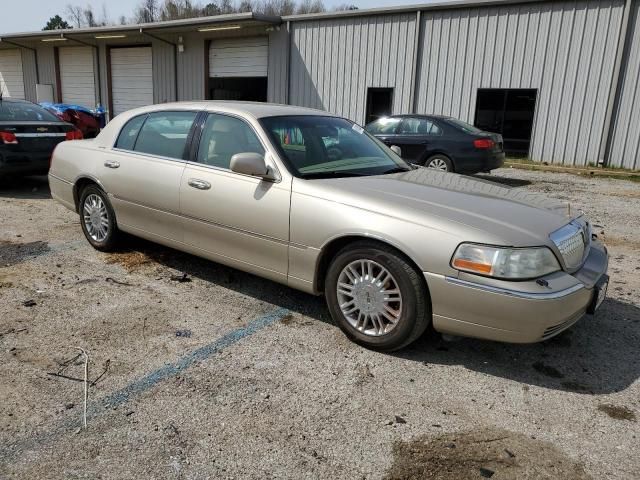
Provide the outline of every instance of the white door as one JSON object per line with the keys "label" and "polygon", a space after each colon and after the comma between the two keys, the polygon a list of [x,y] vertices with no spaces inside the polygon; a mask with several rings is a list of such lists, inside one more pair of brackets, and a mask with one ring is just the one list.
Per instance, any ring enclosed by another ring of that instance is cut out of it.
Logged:
{"label": "white door", "polygon": [[209,54],[209,77],[266,77],[268,64],[268,37],[259,37],[215,40],[211,42]]}
{"label": "white door", "polygon": [[59,49],[60,80],[61,78],[62,102],[64,103],[83,106],[92,109],[96,107],[96,90],[94,70],[94,55],[92,47],[65,47]]}
{"label": "white door", "polygon": [[152,47],[136,47],[134,48],[114,48],[110,49],[111,67],[112,104],[113,108],[112,117],[130,109],[153,104],[153,83],[152,60]]}
{"label": "white door", "polygon": [[24,84],[22,62],[22,56],[19,49],[11,49],[7,50],[0,50],[0,88],[3,96],[21,99],[25,98]]}

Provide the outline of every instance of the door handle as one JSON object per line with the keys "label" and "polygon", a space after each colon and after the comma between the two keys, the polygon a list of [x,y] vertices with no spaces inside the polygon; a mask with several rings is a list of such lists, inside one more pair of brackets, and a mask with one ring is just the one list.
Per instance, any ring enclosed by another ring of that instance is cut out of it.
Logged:
{"label": "door handle", "polygon": [[119,168],[120,164],[119,162],[115,161],[105,161],[103,166],[114,169]]}
{"label": "door handle", "polygon": [[207,190],[211,188],[211,184],[210,183],[203,180],[192,178],[188,180],[188,185],[194,188],[201,190]]}

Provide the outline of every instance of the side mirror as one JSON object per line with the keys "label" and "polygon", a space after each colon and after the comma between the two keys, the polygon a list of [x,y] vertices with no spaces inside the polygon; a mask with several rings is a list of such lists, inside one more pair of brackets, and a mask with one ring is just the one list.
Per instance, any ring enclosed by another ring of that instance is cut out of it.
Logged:
{"label": "side mirror", "polygon": [[401,157],[401,148],[395,145],[392,145],[390,148],[394,153]]}
{"label": "side mirror", "polygon": [[273,181],[274,177],[270,170],[272,170],[267,166],[263,156],[254,152],[248,152],[244,153],[239,153],[232,156],[230,163],[230,167],[233,172],[260,177],[264,179],[269,179]]}

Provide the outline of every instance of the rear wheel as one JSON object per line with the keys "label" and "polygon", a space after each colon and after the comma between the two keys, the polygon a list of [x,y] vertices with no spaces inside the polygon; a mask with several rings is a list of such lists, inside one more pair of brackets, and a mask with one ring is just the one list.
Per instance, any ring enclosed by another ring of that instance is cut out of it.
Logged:
{"label": "rear wheel", "polygon": [[80,199],[79,209],[81,226],[85,236],[91,245],[98,250],[105,251],[109,251],[113,250],[116,244],[118,236],[118,231],[114,212],[112,207],[105,192],[94,185],[88,185],[82,192]]}
{"label": "rear wheel", "polygon": [[425,167],[442,171],[449,172],[454,172],[452,161],[446,155],[440,154],[435,154],[427,159],[425,162]]}
{"label": "rear wheel", "polygon": [[414,341],[425,331],[431,320],[430,303],[424,283],[416,269],[401,255],[393,249],[373,242],[363,241],[347,247],[337,254],[329,268],[325,282],[325,294],[332,317],[348,337],[357,343],[369,348],[385,351],[392,351],[403,347]]}

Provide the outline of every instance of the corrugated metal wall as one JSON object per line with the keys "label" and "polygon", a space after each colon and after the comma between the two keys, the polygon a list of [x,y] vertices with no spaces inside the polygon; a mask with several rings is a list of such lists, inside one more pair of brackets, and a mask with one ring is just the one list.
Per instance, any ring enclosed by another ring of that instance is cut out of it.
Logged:
{"label": "corrugated metal wall", "polygon": [[530,155],[533,160],[572,165],[597,164],[606,112],[606,104],[612,81],[616,49],[624,5],[622,0],[549,2],[488,8],[479,8],[422,13],[423,33],[417,104],[417,112],[452,115],[473,124],[477,88],[536,88],[538,92]]}
{"label": "corrugated metal wall", "polygon": [[287,103],[288,99],[288,79],[289,67],[288,63],[289,55],[289,35],[284,24],[269,34],[268,73],[268,87],[267,98],[269,102],[280,103]]}
{"label": "corrugated metal wall", "polygon": [[623,61],[621,75],[621,88],[618,109],[614,118],[614,125],[609,158],[609,166],[622,167],[632,169],[640,169],[640,2],[632,2],[628,29],[632,32],[627,50],[628,56]]}
{"label": "corrugated metal wall", "polygon": [[394,87],[393,104],[393,113],[410,112],[412,93],[412,74],[416,28],[416,13],[401,14],[295,22],[291,24],[290,82],[289,103],[326,110],[363,124],[365,115],[366,93],[368,87]]}
{"label": "corrugated metal wall", "polygon": [[29,49],[21,48],[20,50],[22,54],[22,61],[24,84],[25,99],[36,103],[36,86],[37,80],[36,57],[35,52]]}
{"label": "corrugated metal wall", "polygon": [[198,35],[183,35],[184,48],[184,52],[178,55],[178,83],[179,87],[178,96],[179,100],[190,100],[203,99],[205,94],[205,41]]}
{"label": "corrugated metal wall", "polygon": [[56,83],[55,64],[54,47],[50,46],[40,46],[37,48],[38,52],[37,58],[38,62],[39,79],[41,84],[49,84],[53,86],[53,91],[56,92]]}
{"label": "corrugated metal wall", "polygon": [[154,88],[153,93],[154,103],[164,103],[176,100],[175,77],[175,50],[174,46],[164,42],[158,41],[153,41],[152,44]]}

